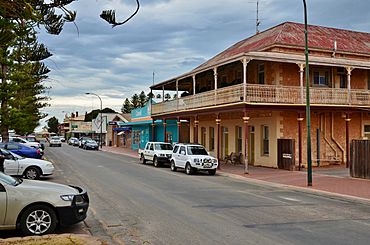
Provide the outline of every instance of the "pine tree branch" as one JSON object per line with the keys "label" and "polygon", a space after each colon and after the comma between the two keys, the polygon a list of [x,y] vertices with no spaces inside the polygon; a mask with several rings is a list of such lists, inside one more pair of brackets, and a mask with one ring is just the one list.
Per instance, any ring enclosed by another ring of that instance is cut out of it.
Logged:
{"label": "pine tree branch", "polygon": [[122,25],[126,23],[135,16],[138,12],[140,8],[140,4],[139,0],[136,0],[137,6],[137,7],[134,13],[129,17],[125,20],[121,22],[117,22],[116,19],[116,15],[115,10],[105,10],[101,13],[100,17],[106,21],[114,27],[120,25]]}

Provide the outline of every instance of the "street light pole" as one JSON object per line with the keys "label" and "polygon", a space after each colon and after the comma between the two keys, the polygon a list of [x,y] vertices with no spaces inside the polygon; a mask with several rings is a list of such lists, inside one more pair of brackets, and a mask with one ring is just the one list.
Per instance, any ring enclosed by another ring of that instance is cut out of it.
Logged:
{"label": "street light pole", "polygon": [[310,96],[309,71],[308,50],[308,38],[307,17],[307,11],[306,2],[307,1],[303,0],[304,9],[305,41],[305,52],[306,74],[306,112],[307,134],[307,184],[308,186],[312,186],[312,168],[311,149],[311,129],[310,108]]}
{"label": "street light pole", "polygon": [[102,149],[102,117],[103,119],[102,114],[102,100],[99,95],[98,95],[94,93],[84,93],[87,95],[94,95],[98,97],[100,101],[100,132],[99,141],[100,149]]}

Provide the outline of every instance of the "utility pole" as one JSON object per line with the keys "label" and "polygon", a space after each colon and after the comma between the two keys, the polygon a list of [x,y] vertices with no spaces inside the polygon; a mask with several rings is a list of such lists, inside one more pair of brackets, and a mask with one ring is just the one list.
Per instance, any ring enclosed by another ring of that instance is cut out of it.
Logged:
{"label": "utility pole", "polygon": [[304,30],[305,36],[305,51],[306,73],[306,112],[307,134],[307,184],[308,186],[312,186],[312,166],[311,145],[311,129],[310,108],[310,96],[309,71],[308,50],[308,38],[307,17],[307,11],[306,2],[307,1],[303,0],[304,8],[304,18],[305,32]]}

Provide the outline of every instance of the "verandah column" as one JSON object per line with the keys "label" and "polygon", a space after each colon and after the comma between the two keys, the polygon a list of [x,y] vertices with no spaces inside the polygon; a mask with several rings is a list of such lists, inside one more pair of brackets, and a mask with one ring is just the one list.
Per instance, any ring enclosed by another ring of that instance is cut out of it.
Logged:
{"label": "verandah column", "polygon": [[216,146],[217,151],[218,167],[219,170],[220,168],[220,153],[221,137],[221,132],[220,134],[221,124],[220,126],[221,122],[220,116],[218,113],[216,118],[217,132],[217,148]]}
{"label": "verandah column", "polygon": [[242,60],[243,66],[243,101],[246,102],[247,90],[247,66],[250,61],[245,58]]}
{"label": "verandah column", "polygon": [[248,146],[249,134],[249,127],[248,125],[250,117],[248,115],[246,110],[245,109],[243,118],[244,128],[244,135],[243,139],[244,143],[244,165],[245,163],[244,169],[244,173],[247,174],[249,173],[248,164],[249,157],[248,156],[248,152],[249,144]]}
{"label": "verandah column", "polygon": [[213,69],[214,73],[214,88],[215,86],[214,93],[214,103],[216,106],[217,102],[217,88],[218,84],[217,75],[217,67],[216,67]]}
{"label": "verandah column", "polygon": [[155,121],[153,118],[152,123],[152,141],[156,141],[155,136]]}
{"label": "verandah column", "polygon": [[177,119],[177,128],[178,138],[178,142],[181,143],[181,121],[179,116]]}
{"label": "verandah column", "polygon": [[304,101],[304,72],[305,64],[297,64],[299,67],[300,78],[300,82],[301,98],[301,102],[303,105]]}
{"label": "verandah column", "polygon": [[164,134],[164,142],[167,142],[167,132],[166,128],[167,122],[166,124],[166,119],[163,119]]}
{"label": "verandah column", "polygon": [[351,73],[354,68],[352,67],[346,67],[347,73],[347,81],[348,97],[348,104],[351,104]]}
{"label": "verandah column", "polygon": [[349,168],[350,166],[350,150],[349,129],[349,124],[351,120],[349,117],[349,115],[347,112],[345,121],[346,123],[346,168]]}
{"label": "verandah column", "polygon": [[299,165],[299,171],[301,170],[302,160],[302,122],[304,119],[301,113],[298,113],[298,119],[297,117],[298,125],[298,149]]}
{"label": "verandah column", "polygon": [[198,143],[198,124],[199,126],[198,116],[195,116],[194,123],[194,143]]}
{"label": "verandah column", "polygon": [[196,75],[194,75],[192,76],[193,82],[193,95],[197,94],[196,93]]}

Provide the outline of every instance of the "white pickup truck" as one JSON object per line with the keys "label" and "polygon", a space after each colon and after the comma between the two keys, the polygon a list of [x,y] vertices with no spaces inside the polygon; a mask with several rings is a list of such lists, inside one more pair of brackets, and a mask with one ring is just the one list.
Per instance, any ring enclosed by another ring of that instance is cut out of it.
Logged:
{"label": "white pickup truck", "polygon": [[139,149],[138,153],[140,158],[140,160],[144,165],[148,161],[152,161],[154,166],[156,167],[160,167],[162,163],[170,163],[170,159],[171,161],[173,147],[170,143],[158,142],[149,142],[145,145],[144,149]]}

